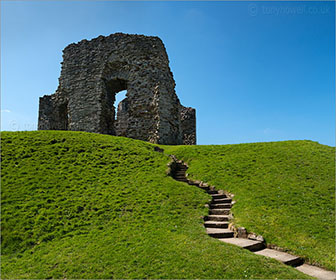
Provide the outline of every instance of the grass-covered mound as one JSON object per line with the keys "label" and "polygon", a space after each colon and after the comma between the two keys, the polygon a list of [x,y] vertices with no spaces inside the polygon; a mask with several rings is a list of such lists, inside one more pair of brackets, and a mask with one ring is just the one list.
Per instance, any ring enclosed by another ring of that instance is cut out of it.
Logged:
{"label": "grass-covered mound", "polygon": [[237,201],[232,210],[235,216],[235,224],[246,227],[248,231],[263,235],[268,243],[276,245],[305,258],[311,263],[319,265],[335,271],[335,148],[308,141],[286,141],[280,142],[241,144],[237,145],[185,146],[163,147],[169,152],[186,161],[191,168],[187,170],[191,177],[211,183],[219,189],[224,189],[236,195],[233,199]]}
{"label": "grass-covered mound", "polygon": [[153,145],[140,141],[125,138],[77,132],[44,132],[30,132],[2,133],[2,225],[2,251],[1,266],[2,278],[73,278],[86,279],[109,278],[274,278],[302,278],[307,277],[292,268],[272,260],[261,257],[240,248],[222,243],[207,236],[203,227],[201,216],[208,213],[204,205],[210,197],[197,188],[174,180],[166,175],[168,157],[153,150]]}

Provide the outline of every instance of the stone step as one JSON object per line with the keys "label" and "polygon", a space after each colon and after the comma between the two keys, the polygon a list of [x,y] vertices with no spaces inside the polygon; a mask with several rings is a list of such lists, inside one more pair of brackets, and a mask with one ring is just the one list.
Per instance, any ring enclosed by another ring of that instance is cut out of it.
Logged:
{"label": "stone step", "polygon": [[206,228],[207,234],[212,237],[217,238],[228,238],[233,237],[234,233],[233,231],[227,229],[217,228]]}
{"label": "stone step", "polygon": [[224,194],[212,194],[212,198],[215,199],[221,199],[226,198],[228,197]]}
{"label": "stone step", "polygon": [[228,222],[218,221],[205,221],[204,225],[205,225],[206,228],[228,228],[229,223]]}
{"label": "stone step", "polygon": [[213,199],[211,202],[211,204],[216,204],[231,203],[232,201],[232,199],[230,198],[224,198],[222,199]]}
{"label": "stone step", "polygon": [[186,179],[176,179],[177,181],[184,182],[188,183],[188,180]]}
{"label": "stone step", "polygon": [[307,264],[302,264],[304,265],[297,266],[296,269],[310,276],[315,277],[319,279],[334,280],[336,279],[336,273],[332,271],[328,271],[318,267],[309,265]]}
{"label": "stone step", "polygon": [[287,265],[295,266],[299,265],[303,263],[303,259],[302,259],[299,257],[283,252],[278,251],[273,249],[269,249],[268,248],[258,251],[256,251],[255,254],[260,255],[267,257],[273,258]]}
{"label": "stone step", "polygon": [[217,194],[218,194],[218,191],[216,190],[209,190],[208,193],[212,195]]}
{"label": "stone step", "polygon": [[207,215],[209,216],[205,216],[204,219],[206,221],[227,221],[229,220],[229,216],[227,215]]}
{"label": "stone step", "polygon": [[210,215],[229,215],[230,211],[230,209],[210,209],[209,212]]}
{"label": "stone step", "polygon": [[230,244],[238,246],[251,251],[258,255],[261,255],[266,257],[273,258],[287,265],[293,266],[300,271],[306,274],[319,279],[331,279],[336,280],[336,273],[332,271],[328,271],[318,267],[305,264],[303,259],[299,257],[283,252],[271,249],[265,248],[265,244],[259,241],[243,238],[234,238],[234,232],[228,229],[229,223],[229,215],[232,199],[223,194],[219,194],[219,192],[212,187],[203,187],[198,183],[194,183],[186,178],[186,173],[187,167],[183,165],[179,165],[173,177],[173,178],[178,181],[187,183],[198,187],[208,192],[213,197],[210,206],[209,215],[204,217],[204,225],[209,236],[216,238],[220,241]]}
{"label": "stone step", "polygon": [[232,205],[231,203],[219,204],[215,204],[211,203],[210,206],[211,209],[229,209],[233,206]]}
{"label": "stone step", "polygon": [[220,241],[238,246],[251,251],[257,251],[262,249],[266,247],[265,246],[262,242],[254,240],[243,238],[226,238],[222,239],[219,239]]}

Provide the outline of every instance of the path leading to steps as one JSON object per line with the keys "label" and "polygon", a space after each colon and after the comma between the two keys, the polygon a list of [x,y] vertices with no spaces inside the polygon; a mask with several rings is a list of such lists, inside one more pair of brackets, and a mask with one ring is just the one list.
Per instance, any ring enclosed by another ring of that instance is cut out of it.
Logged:
{"label": "path leading to steps", "polygon": [[202,189],[213,197],[209,206],[209,215],[204,218],[204,225],[208,235],[219,240],[219,241],[235,245],[246,249],[263,256],[273,258],[287,265],[293,266],[300,271],[310,276],[320,279],[336,279],[336,272],[328,271],[318,267],[306,264],[304,264],[304,260],[300,257],[272,249],[266,248],[266,244],[260,241],[244,238],[236,238],[233,231],[229,229],[229,220],[230,210],[232,206],[232,199],[220,191],[217,190],[213,187],[194,181],[186,179],[186,171],[188,168],[182,161],[178,161],[175,159],[171,174],[174,179],[178,181],[187,183],[190,185],[194,185]]}

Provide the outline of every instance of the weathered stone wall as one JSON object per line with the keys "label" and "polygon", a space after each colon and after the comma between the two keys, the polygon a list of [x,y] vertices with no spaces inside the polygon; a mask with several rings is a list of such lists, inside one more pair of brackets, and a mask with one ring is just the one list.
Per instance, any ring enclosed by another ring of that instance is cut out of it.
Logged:
{"label": "weathered stone wall", "polygon": [[[197,141],[190,140],[193,136],[184,135],[193,129],[181,129],[181,105],[175,91],[175,82],[169,67],[169,61],[164,45],[158,37],[117,33],[106,37],[102,36],[89,41],[83,40],[76,44],[71,44],[64,49],[62,67],[58,88],[53,95],[40,98],[39,119],[38,129],[53,129],[76,130],[124,136],[162,144],[184,144],[183,139],[188,139],[189,143]],[[120,109],[119,120],[115,121],[115,110],[114,105],[116,92],[127,90],[127,100],[122,104]],[[184,128],[193,122],[185,123]]]}
{"label": "weathered stone wall", "polygon": [[45,96],[42,98],[40,98],[39,115],[39,130],[45,130],[47,129],[52,130],[68,130],[68,103],[67,99],[60,97],[62,96],[52,95],[50,96]]}
{"label": "weathered stone wall", "polygon": [[180,110],[181,126],[183,143],[186,145],[196,145],[196,111],[194,108],[181,106]]}
{"label": "weathered stone wall", "polygon": [[116,135],[119,136],[127,136],[127,131],[129,115],[128,110],[129,105],[128,104],[128,99],[126,98],[125,97],[118,105],[117,117],[116,122]]}

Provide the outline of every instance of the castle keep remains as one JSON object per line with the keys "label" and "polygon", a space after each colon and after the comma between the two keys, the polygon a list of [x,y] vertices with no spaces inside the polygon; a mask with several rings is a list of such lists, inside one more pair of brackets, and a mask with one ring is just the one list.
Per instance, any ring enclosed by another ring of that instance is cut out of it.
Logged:
{"label": "castle keep remains", "polygon": [[[196,122],[195,109],[182,106],[175,92],[175,82],[169,67],[169,61],[164,45],[158,37],[117,33],[106,37],[100,36],[92,40],[83,40],[76,44],[71,44],[63,50],[63,59],[59,85],[55,93],[51,95],[46,95],[40,98],[38,128],[40,130],[64,130],[83,131],[123,136],[161,144],[196,144]],[[127,90],[126,98],[119,103],[116,117],[114,105],[116,94],[123,90]]]}

